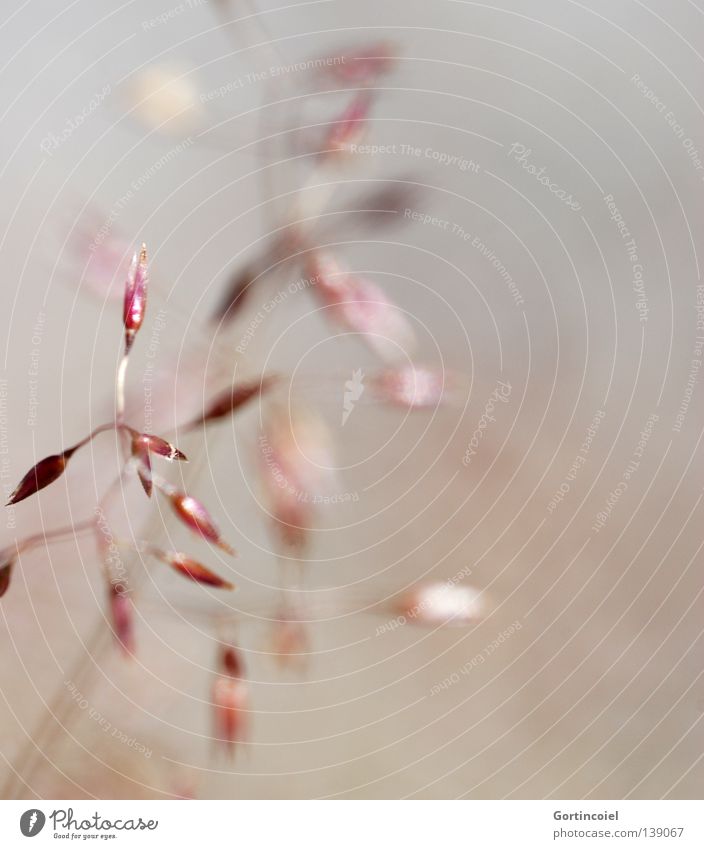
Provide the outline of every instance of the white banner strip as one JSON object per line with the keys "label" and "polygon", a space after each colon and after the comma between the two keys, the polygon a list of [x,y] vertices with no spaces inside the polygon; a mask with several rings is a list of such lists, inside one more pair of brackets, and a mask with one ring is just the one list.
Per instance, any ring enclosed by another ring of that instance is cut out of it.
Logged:
{"label": "white banner strip", "polygon": [[52,801],[35,803],[10,801],[0,802],[0,847],[55,845],[120,841],[120,845],[163,846],[243,845],[247,847],[302,846],[308,849],[374,849],[388,845],[424,849],[444,845],[503,849],[557,846],[626,847],[704,847],[704,805],[699,801],[560,801],[178,801]]}

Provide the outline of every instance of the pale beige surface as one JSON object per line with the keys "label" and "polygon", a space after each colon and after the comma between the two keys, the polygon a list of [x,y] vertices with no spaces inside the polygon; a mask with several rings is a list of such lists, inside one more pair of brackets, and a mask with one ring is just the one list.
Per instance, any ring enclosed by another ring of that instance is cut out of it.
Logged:
{"label": "pale beige surface", "polygon": [[[449,227],[411,222],[387,231],[333,231],[347,262],[372,275],[422,325],[420,358],[471,376],[468,406],[410,417],[362,403],[342,431],[339,422],[344,379],[375,362],[356,339],[332,339],[305,292],[279,306],[247,351],[250,372],[269,355],[270,367],[341,376],[305,392],[321,408],[335,435],[342,490],[361,494],[357,502],[325,508],[309,568],[314,656],[305,679],[281,673],[267,653],[266,615],[272,613],[277,573],[255,480],[256,411],[214,431],[206,455],[193,435],[183,447],[196,457],[184,480],[209,504],[240,551],[232,604],[244,612],[238,635],[250,666],[253,711],[251,743],[233,765],[212,755],[208,701],[214,649],[211,619],[223,602],[152,567],[141,576],[138,661],[124,663],[106,633],[100,577],[91,543],[57,545],[26,557],[0,607],[0,748],[5,797],[211,797],[700,797],[703,777],[701,375],[697,379],[681,432],[672,431],[694,357],[702,177],[683,141],[704,153],[700,54],[704,15],[699,3],[517,2],[332,2],[293,5],[264,18],[290,61],[387,36],[397,41],[402,58],[384,85],[369,142],[419,147],[422,156],[383,154],[356,159],[342,173],[341,205],[363,180],[401,177],[426,186],[414,208],[450,222]],[[8,394],[8,489],[34,460],[74,441],[110,414],[112,373],[120,350],[119,308],[79,294],[61,246],[86,199],[105,216],[117,208],[117,227],[152,246],[155,291],[132,369],[132,410],[141,410],[141,384],[158,309],[168,310],[155,361],[170,397],[169,371],[177,369],[176,410],[198,402],[212,332],[198,332],[221,289],[225,270],[268,230],[252,143],[270,126],[271,109],[259,126],[255,108],[273,97],[265,85],[244,85],[203,105],[205,123],[171,137],[146,130],[133,115],[133,77],[144,63],[184,68],[198,96],[272,64],[264,49],[234,51],[206,2],[152,27],[151,19],[178,4],[85,2],[61,8],[35,0],[3,11],[0,245],[4,284],[4,373]],[[485,591],[488,616],[474,628],[433,631],[407,627],[376,634],[388,617],[360,610],[423,577],[449,578],[469,568],[471,585]],[[67,476],[72,513],[84,517],[112,472],[109,439]],[[15,510],[21,532],[65,523],[70,500],[64,482]],[[602,197],[611,194],[637,240],[650,312],[640,323],[628,255]],[[130,488],[132,522],[152,537],[207,552]],[[627,468],[649,415],[660,416],[632,481],[599,534],[591,526]],[[469,468],[461,463],[467,444],[499,377],[513,386]],[[506,154],[516,142],[583,206],[571,211]],[[565,501],[551,515],[547,510],[599,409],[605,418]],[[111,89],[99,108],[49,157],[39,147],[107,85]],[[525,303],[517,306],[498,272],[451,224],[479,237],[510,271]],[[207,364],[209,387],[234,369],[240,323]],[[436,695],[430,694],[517,621],[523,626],[487,659]],[[40,348],[36,426],[27,427],[31,351]],[[463,171],[424,156],[427,149],[475,161],[480,169]],[[302,170],[289,164],[272,170],[281,191],[295,185]],[[630,80],[637,73],[667,106],[660,112]],[[153,164],[189,136],[194,140],[155,173]],[[152,174],[122,209],[119,198],[144,173]],[[173,407],[163,400],[158,424],[173,424]],[[31,341],[40,311],[46,315],[39,347]],[[289,73],[285,96],[295,96],[302,81]],[[321,118],[296,106],[294,116],[307,124]],[[200,128],[233,119],[201,137]],[[106,726],[136,741],[122,744]]]}

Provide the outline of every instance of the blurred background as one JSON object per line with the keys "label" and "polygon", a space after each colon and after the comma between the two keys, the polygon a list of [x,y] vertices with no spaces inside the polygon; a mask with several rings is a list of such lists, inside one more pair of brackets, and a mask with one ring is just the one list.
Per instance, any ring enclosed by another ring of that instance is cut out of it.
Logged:
{"label": "blurred background", "polygon": [[[206,0],[67,3],[6,3],[0,23],[0,149],[3,359],[0,389],[0,480],[6,498],[32,463],[73,443],[114,415],[114,376],[122,350],[122,289],[132,250],[147,242],[151,277],[148,312],[128,372],[128,421],[174,438],[192,462],[159,470],[204,501],[240,555],[236,560],[190,536],[156,495],[151,504],[131,479],[109,509],[114,533],[192,552],[238,585],[232,595],[191,583],[145,557],[125,552],[134,598],[136,653],[126,659],[112,636],[99,552],[91,535],[65,538],[23,553],[0,605],[0,768],[3,798],[458,798],[697,798],[704,778],[702,415],[704,291],[700,272],[704,130],[701,90],[704,8],[698,1],[474,3],[467,0],[310,0],[285,4]],[[398,345],[398,362],[420,364],[448,379],[443,402],[413,411],[374,395],[380,359],[356,330],[337,325],[310,286],[286,227],[301,221],[308,248],[325,248],[342,266],[368,278],[402,311],[416,346]],[[294,406],[307,422],[315,468],[329,466],[302,565],[280,550],[267,510],[260,439],[273,415],[286,420]],[[120,466],[115,440],[107,434],[76,456],[63,479],[5,513],[0,544],[89,518]],[[221,639],[237,645],[246,666],[246,731],[233,759],[214,742],[211,692]],[[275,393],[206,430],[180,430],[217,390],[264,371],[288,376]],[[437,581],[462,592],[460,614],[441,624],[397,599]],[[285,586],[305,621],[297,664],[281,663],[277,614]],[[323,154],[331,129],[363,89],[375,96],[342,156]],[[223,299],[254,268],[257,279],[239,308],[222,321]],[[343,423],[348,380],[363,389]]]}

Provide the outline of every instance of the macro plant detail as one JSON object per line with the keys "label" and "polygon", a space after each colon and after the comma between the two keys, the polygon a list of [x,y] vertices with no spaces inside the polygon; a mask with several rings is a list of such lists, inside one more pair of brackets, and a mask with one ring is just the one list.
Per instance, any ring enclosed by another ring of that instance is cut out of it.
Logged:
{"label": "macro plant detail", "polygon": [[[0,376],[0,477],[4,528],[0,536],[0,797],[9,800],[9,844],[31,836],[108,839],[140,814],[182,839],[283,843],[299,831],[310,848],[331,843],[337,805],[312,821],[301,805],[287,805],[286,817],[261,817],[262,800],[459,800],[478,845],[535,845],[584,837],[581,829],[638,829],[640,837],[694,840],[704,773],[702,464],[704,460],[704,284],[699,233],[704,225],[704,98],[700,98],[704,1],[611,3],[390,0],[143,0],[139,2],[11,0],[0,20],[3,348]],[[358,806],[346,842],[368,841],[389,808],[388,832],[409,847],[428,843],[439,829],[415,814],[400,823],[388,803]],[[481,804],[490,798],[521,815],[500,818]],[[465,829],[460,808],[447,834]]]}
{"label": "macro plant detail", "polygon": [[[335,190],[333,185],[322,192],[312,191],[316,177],[329,180],[346,168],[345,155],[369,133],[369,120],[377,98],[373,86],[393,68],[396,52],[389,43],[346,51],[349,58],[342,68],[325,67],[319,78],[322,93],[326,76],[348,93],[347,101],[317,138],[311,135],[305,155],[314,167],[307,183],[297,188],[287,211],[275,216],[266,248],[232,273],[212,319],[215,347],[223,361],[231,347],[227,333],[245,319],[256,294],[271,279],[292,280],[302,273],[312,301],[332,330],[354,334],[379,361],[379,367],[365,376],[369,389],[368,402],[412,411],[433,409],[448,401],[448,373],[408,362],[417,345],[411,319],[370,277],[350,271],[331,248],[318,245],[336,234],[325,215]],[[137,605],[119,550],[163,564],[188,581],[217,590],[236,591],[235,582],[185,552],[165,549],[145,539],[120,539],[112,533],[107,516],[114,499],[130,481],[138,480],[146,498],[161,496],[175,518],[195,536],[233,558],[238,552],[221,534],[216,519],[201,501],[161,475],[160,464],[189,461],[169,435],[144,432],[127,418],[129,364],[147,315],[151,272],[146,243],[132,254],[122,293],[123,348],[115,378],[115,415],[79,442],[39,461],[25,474],[8,500],[12,506],[44,490],[68,472],[73,455],[102,435],[114,434],[122,457],[121,475],[105,490],[91,519],[17,540],[14,547],[5,550],[0,571],[0,596],[9,590],[13,570],[25,551],[68,537],[93,533],[100,553],[106,586],[106,612],[118,649],[128,658],[139,654],[135,617]],[[311,405],[282,400],[290,385],[289,375],[277,372],[242,378],[205,398],[201,412],[176,425],[175,433],[199,435],[258,401],[263,419],[257,449],[260,484],[284,587],[273,613],[268,647],[280,668],[303,676],[311,649],[309,630],[310,614],[298,591],[305,583],[311,531],[319,524],[322,494],[335,486],[335,454],[332,434]],[[212,623],[218,639],[210,698],[213,739],[229,757],[248,736],[252,707],[242,654],[233,637],[231,621],[222,636],[223,621]],[[379,220],[371,226],[389,226],[414,192],[413,183],[402,178],[365,193],[345,215],[356,226],[369,226],[370,213]],[[100,292],[122,267],[126,242],[111,233],[97,245],[91,259],[90,288]],[[472,619],[461,599],[456,604],[457,624]],[[399,609],[396,600],[377,612],[387,617]],[[452,601],[444,620],[453,618]],[[338,378],[322,377],[324,385]],[[449,598],[458,589],[448,586]],[[117,302],[116,292],[107,300]]]}
{"label": "macro plant detail", "polygon": [[[144,318],[147,293],[147,252],[144,244],[139,252],[135,254],[125,286],[124,315],[125,346],[116,381],[116,420],[100,426],[76,445],[41,460],[26,473],[10,497],[8,505],[17,504],[55,482],[66,470],[68,462],[76,451],[89,444],[100,434],[113,431],[124,438],[125,460],[122,476],[114,483],[121,484],[123,477],[136,474],[147,496],[151,497],[154,485],[167,498],[179,520],[193,532],[233,556],[237,553],[221,536],[211,516],[201,502],[181,491],[152,470],[152,455],[170,461],[187,461],[186,455],[170,442],[159,436],[140,432],[125,422],[124,405],[126,377],[130,351]],[[233,585],[187,555],[179,552],[165,552],[146,543],[123,541],[123,545],[156,558],[191,580],[224,589],[233,589]],[[121,580],[114,580],[107,569],[110,605],[115,633],[119,642],[131,653],[134,645],[131,630],[130,607],[125,598],[128,589]],[[3,568],[0,586],[3,595],[9,587],[11,571],[15,560],[24,550],[41,543],[41,534],[16,541],[15,555],[9,555]],[[106,530],[104,507],[114,490],[111,486],[99,505],[93,522],[78,523],[67,530],[81,531],[90,526],[99,541]],[[63,536],[67,529],[43,535],[47,543],[54,536]],[[249,389],[245,394],[247,400],[255,394]],[[207,410],[203,418],[208,419]]]}

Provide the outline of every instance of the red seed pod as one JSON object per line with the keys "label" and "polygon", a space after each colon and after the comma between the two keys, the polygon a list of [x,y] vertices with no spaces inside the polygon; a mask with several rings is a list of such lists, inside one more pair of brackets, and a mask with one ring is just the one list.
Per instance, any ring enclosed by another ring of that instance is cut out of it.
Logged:
{"label": "red seed pod", "polygon": [[244,678],[244,662],[238,649],[231,645],[220,645],[217,662],[218,672],[213,684],[212,699],[214,710],[214,737],[220,742],[224,743],[231,756],[234,752],[235,746],[246,737],[247,717],[249,710],[249,687]]}
{"label": "red seed pod", "polygon": [[62,475],[75,448],[56,455],[52,455],[43,459],[27,472],[11,495],[6,505],[7,506],[17,503],[32,495],[49,485]]}
{"label": "red seed pod", "polygon": [[180,552],[166,552],[155,549],[151,549],[152,554],[169,565],[182,575],[196,582],[206,584],[221,589],[233,590],[235,586],[210,570],[197,561],[187,555]]}
{"label": "red seed pod", "polygon": [[212,695],[214,730],[214,737],[215,741],[224,745],[229,755],[234,755],[236,745],[244,741],[247,737],[247,731],[249,708],[249,686],[245,680],[227,675],[218,675],[213,682]]}
{"label": "red seed pod", "polygon": [[4,555],[3,558],[2,563],[0,563],[0,598],[8,591],[15,561],[15,556]]}
{"label": "red seed pod", "polygon": [[348,150],[352,144],[358,141],[366,129],[366,120],[370,112],[373,101],[373,94],[368,90],[364,90],[355,95],[352,101],[343,111],[337,120],[331,125],[324,143],[324,152],[329,153],[339,153]]}
{"label": "red seed pod", "polygon": [[126,354],[130,350],[136,334],[141,327],[146,309],[148,276],[147,255],[146,245],[143,244],[139,254],[135,253],[125,286],[123,317],[125,330],[125,346]]}
{"label": "red seed pod", "polygon": [[193,422],[192,426],[216,420],[232,414],[252,399],[262,394],[272,387],[278,378],[275,374],[258,379],[237,384],[221,393],[210,402],[201,416]]}
{"label": "red seed pod", "polygon": [[250,264],[238,270],[229,278],[223,295],[213,315],[214,321],[227,323],[233,320],[243,307],[259,274],[259,270],[256,265]]}
{"label": "red seed pod", "polygon": [[130,655],[134,654],[135,646],[133,620],[133,606],[129,595],[129,591],[125,584],[119,581],[110,581],[108,590],[110,611],[114,635],[124,652]]}
{"label": "red seed pod", "polygon": [[150,452],[157,454],[164,457],[170,461],[178,460],[187,462],[187,456],[175,446],[162,438],[151,434],[141,434],[142,438],[146,443]]}
{"label": "red seed pod", "polygon": [[190,496],[176,490],[167,493],[173,508],[180,519],[190,528],[212,543],[230,554],[235,555],[235,550],[226,542],[222,538],[220,532],[206,509],[201,502]]}
{"label": "red seed pod", "polygon": [[142,437],[142,434],[132,433],[131,452],[133,457],[137,462],[137,474],[147,496],[151,498],[153,486],[152,470],[148,444]]}
{"label": "red seed pod", "polygon": [[228,645],[224,645],[221,649],[220,662],[221,669],[226,673],[232,677],[241,678],[244,672],[244,664],[240,652],[232,646]]}
{"label": "red seed pod", "polygon": [[165,457],[169,461],[177,460],[182,461],[187,461],[186,455],[170,442],[152,434],[142,433],[131,431],[132,438],[139,440],[147,448],[149,452]]}

